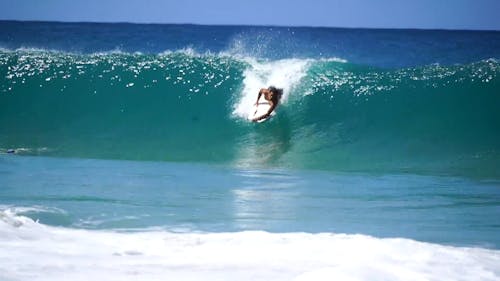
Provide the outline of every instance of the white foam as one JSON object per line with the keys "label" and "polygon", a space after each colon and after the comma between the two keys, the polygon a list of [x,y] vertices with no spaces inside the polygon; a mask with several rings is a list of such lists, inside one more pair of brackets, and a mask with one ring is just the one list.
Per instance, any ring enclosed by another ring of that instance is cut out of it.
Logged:
{"label": "white foam", "polygon": [[302,78],[306,75],[307,68],[311,61],[307,59],[286,59],[274,61],[261,61],[251,58],[244,59],[250,66],[244,72],[243,88],[239,94],[232,114],[238,117],[247,119],[251,118],[255,110],[254,105],[258,93],[261,88],[266,88],[271,85],[279,88],[283,88],[284,92],[281,102],[285,104],[289,97],[290,93],[300,82]]}
{"label": "white foam", "polygon": [[22,147],[18,147],[16,148],[0,148],[0,153],[6,153],[10,150],[17,154],[22,154],[41,153],[45,153],[50,152],[53,150],[47,147],[30,148]]}
{"label": "white foam", "polygon": [[325,62],[334,62],[345,63],[349,62],[345,59],[336,57],[327,57],[329,58],[324,58],[320,59],[320,61]]}
{"label": "white foam", "polygon": [[62,214],[66,214],[66,211],[56,207],[49,207],[40,205],[24,206],[18,206],[0,205],[0,213],[5,212],[11,215],[21,215],[32,212],[37,213],[49,213]]}
{"label": "white foam", "polygon": [[46,226],[4,210],[0,215],[0,280],[121,280],[277,280],[477,280],[500,280],[500,251],[487,249],[454,247],[418,242],[406,239],[382,239],[361,235],[290,233],[245,232],[229,233],[175,233],[160,231],[125,233],[81,230]]}
{"label": "white foam", "polygon": [[[190,47],[184,47],[186,48],[182,48],[175,50],[165,50],[159,53],[160,56],[166,56],[177,53],[182,54],[188,56],[195,57],[199,57],[203,56],[203,54],[197,52],[194,48]],[[204,55],[210,55],[208,53]]]}

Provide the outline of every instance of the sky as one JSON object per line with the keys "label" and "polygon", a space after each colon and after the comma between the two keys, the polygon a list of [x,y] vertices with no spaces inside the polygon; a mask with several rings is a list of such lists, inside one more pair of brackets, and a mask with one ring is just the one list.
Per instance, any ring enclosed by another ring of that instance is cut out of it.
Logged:
{"label": "sky", "polygon": [[20,20],[108,22],[161,23],[222,24],[237,25],[317,26],[336,27],[396,28],[449,29],[500,30],[500,0],[300,0],[133,0],[0,0],[0,20]]}

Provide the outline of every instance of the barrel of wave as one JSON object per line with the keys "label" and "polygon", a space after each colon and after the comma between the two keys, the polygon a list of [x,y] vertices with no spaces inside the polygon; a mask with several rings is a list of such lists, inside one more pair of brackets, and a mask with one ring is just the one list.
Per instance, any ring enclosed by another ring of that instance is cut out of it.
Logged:
{"label": "barrel of wave", "polygon": [[286,103],[292,90],[299,85],[303,77],[307,74],[307,70],[310,64],[310,60],[302,59],[286,59],[274,61],[260,61],[253,59],[247,59],[249,66],[244,72],[243,88],[236,98],[236,102],[233,111],[233,116],[244,119],[249,120],[254,117],[255,109],[255,104],[259,90],[271,86],[275,86],[283,89],[283,95],[281,99],[281,104]]}

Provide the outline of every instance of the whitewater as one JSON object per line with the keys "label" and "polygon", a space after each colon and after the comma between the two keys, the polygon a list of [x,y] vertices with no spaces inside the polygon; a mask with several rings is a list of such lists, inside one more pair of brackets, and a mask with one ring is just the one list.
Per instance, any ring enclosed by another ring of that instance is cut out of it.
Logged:
{"label": "whitewater", "polygon": [[40,225],[25,217],[14,216],[4,212],[0,217],[2,255],[0,259],[2,263],[1,280],[75,280],[102,279],[105,275],[107,280],[135,280],[139,279],[158,280],[325,280],[339,279],[346,280],[498,280],[500,257],[499,251],[473,248],[458,248],[430,244],[404,239],[377,239],[369,236],[322,233],[317,234],[299,233],[276,234],[264,232],[214,233],[196,233],[184,234],[154,231],[143,233],[121,233],[102,231],[71,230]]}
{"label": "whitewater", "polygon": [[[500,280],[500,110],[500,32],[471,31],[338,29],[331,28],[24,22],[0,21],[0,280],[302,280]],[[273,85],[284,89],[284,95],[274,117],[262,124],[249,123],[259,89]]]}

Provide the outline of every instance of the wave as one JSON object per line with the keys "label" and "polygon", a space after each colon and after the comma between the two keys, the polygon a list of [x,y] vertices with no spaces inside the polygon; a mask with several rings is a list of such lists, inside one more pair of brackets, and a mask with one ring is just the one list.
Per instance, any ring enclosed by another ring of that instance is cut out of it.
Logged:
{"label": "wave", "polygon": [[[261,59],[229,52],[200,54],[189,48],[155,54],[112,52],[106,53],[82,54],[26,49],[0,51],[0,103],[4,105],[0,114],[0,151],[16,151],[20,154],[144,160],[213,162],[252,167],[270,166],[357,171],[401,171],[461,174],[466,173],[499,177],[500,114],[497,109],[500,102],[499,61],[491,59],[465,64],[443,66],[438,64],[390,70],[350,63],[340,58],[321,59],[307,58]],[[275,117],[263,124],[247,123],[258,89],[272,84],[285,89],[285,95]]]}
{"label": "wave", "polygon": [[3,269],[0,273],[1,280],[47,279],[60,280],[89,278],[113,280],[136,280],[138,274],[149,280],[162,280],[167,276],[177,280],[199,279],[210,280],[253,280],[257,279],[274,280],[401,280],[414,279],[437,280],[497,280],[500,274],[500,252],[496,250],[444,246],[399,238],[381,239],[369,236],[326,233],[313,234],[305,233],[272,233],[257,231],[226,233],[174,233],[165,231],[122,232],[81,230],[43,225],[11,212],[1,211],[0,216],[0,241],[4,254],[0,258]]}

